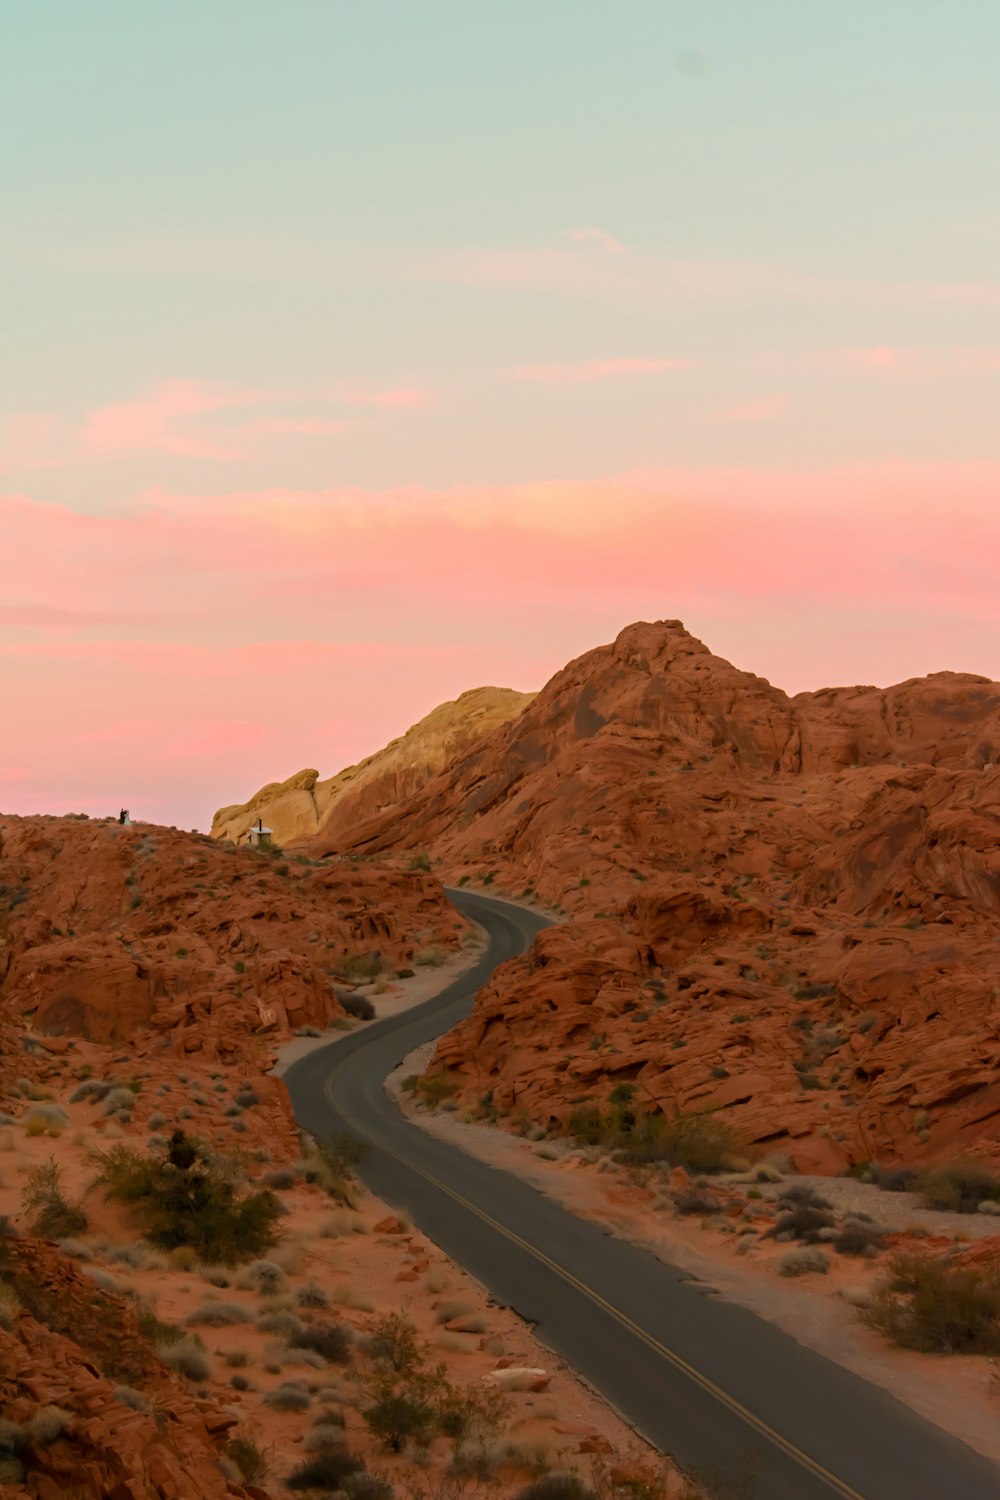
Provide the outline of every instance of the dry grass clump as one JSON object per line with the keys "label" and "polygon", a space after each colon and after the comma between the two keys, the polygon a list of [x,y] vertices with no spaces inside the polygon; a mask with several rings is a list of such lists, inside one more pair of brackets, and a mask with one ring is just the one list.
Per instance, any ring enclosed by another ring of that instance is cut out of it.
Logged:
{"label": "dry grass clump", "polygon": [[295,1411],[303,1411],[308,1409],[312,1402],[312,1397],[306,1387],[299,1382],[286,1381],[282,1383],[265,1396],[265,1403],[280,1410]]}
{"label": "dry grass clump", "polygon": [[336,1210],[326,1217],[321,1224],[319,1232],[321,1238],[341,1238],[353,1233],[364,1234],[368,1232],[368,1227],[361,1214],[346,1208]]}
{"label": "dry grass clump", "polygon": [[66,1112],[60,1105],[53,1104],[37,1104],[27,1111],[22,1120],[26,1134],[33,1138],[46,1134],[54,1139],[60,1137],[70,1120]]}
{"label": "dry grass clump", "polygon": [[207,1301],[187,1315],[186,1326],[201,1326],[221,1327],[252,1322],[252,1314],[241,1304],[230,1302]]}
{"label": "dry grass clump", "polygon": [[162,1362],[191,1380],[198,1382],[206,1380],[211,1372],[211,1364],[205,1349],[198,1340],[192,1337],[185,1337],[170,1344],[158,1346],[157,1352]]}
{"label": "dry grass clump", "polygon": [[830,1265],[829,1257],[816,1246],[809,1246],[787,1252],[779,1261],[779,1274],[785,1277],[796,1277],[810,1273],[827,1273]]}

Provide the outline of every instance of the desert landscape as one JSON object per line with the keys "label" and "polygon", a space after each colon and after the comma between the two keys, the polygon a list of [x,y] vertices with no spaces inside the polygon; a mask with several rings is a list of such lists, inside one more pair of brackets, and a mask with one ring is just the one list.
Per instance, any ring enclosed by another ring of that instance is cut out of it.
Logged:
{"label": "desert landscape", "polygon": [[1000,527],[998,195],[1000,6],[828,5],[572,0],[35,4],[6,6],[2,29],[4,351],[0,367],[0,1500],[1000,1500]]}
{"label": "desert landscape", "polygon": [[[951,672],[887,689],[836,689],[792,698],[714,656],[677,622],[635,625],[561,671],[537,696],[475,691],[435,712],[355,773],[328,781],[322,817],[302,816],[300,775],[215,816],[214,837],[108,818],[6,817],[0,823],[0,1148],[4,1486],[25,1497],[344,1493],[353,1500],[495,1491],[541,1500],[571,1473],[598,1495],[727,1495],[731,1478],[680,1472],[406,1217],[364,1187],[365,1133],[320,1139],[298,1128],[283,1076],[296,1061],[426,1002],[486,961],[484,932],[448,900],[443,884],[537,914],[537,937],[478,987],[470,1016],[402,1061],[387,1086],[408,1119],[701,1281],[908,1404],[996,1462],[992,1351],[1000,1346],[996,920],[1000,906],[1000,685]],[[273,837],[251,847],[244,834],[265,821]],[[950,1402],[933,1370],[949,1354]]]}

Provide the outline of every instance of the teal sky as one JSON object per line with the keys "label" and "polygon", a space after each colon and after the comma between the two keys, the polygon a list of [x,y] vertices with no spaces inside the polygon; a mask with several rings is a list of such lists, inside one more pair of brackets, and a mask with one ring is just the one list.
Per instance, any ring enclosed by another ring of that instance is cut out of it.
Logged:
{"label": "teal sky", "polygon": [[[34,0],[6,10],[0,54],[4,233],[0,247],[0,494],[15,596],[0,620],[0,649],[32,661],[20,714],[31,729],[31,694],[80,692],[80,649],[268,647],[272,642],[422,644],[433,654],[460,636],[465,656],[437,674],[400,667],[401,690],[378,723],[355,711],[308,753],[277,679],[287,738],[264,734],[219,801],[314,759],[326,770],[372,748],[446,694],[494,677],[524,688],[637,616],[681,616],[712,645],[795,689],[840,676],[877,680],[949,665],[1000,673],[995,595],[985,574],[1000,506],[1000,194],[998,190],[1000,5],[985,0],[363,0],[175,0]],[[519,622],[478,607],[495,550],[519,576]],[[220,657],[188,708],[191,746],[216,743],[197,729],[229,670]],[[52,778],[31,791],[31,734],[19,750],[1,748],[26,802],[56,795]],[[231,774],[232,741],[215,769],[193,750],[178,773],[190,788]],[[738,518],[742,571],[717,570],[723,515]],[[623,519],[607,575],[600,575],[609,494]],[[573,601],[552,598],[569,547],[577,558]],[[107,685],[108,701],[131,691],[139,653]],[[470,527],[493,539],[478,559],[465,549]],[[398,537],[418,513],[424,521],[402,551]],[[60,567],[38,565],[40,537]]]}

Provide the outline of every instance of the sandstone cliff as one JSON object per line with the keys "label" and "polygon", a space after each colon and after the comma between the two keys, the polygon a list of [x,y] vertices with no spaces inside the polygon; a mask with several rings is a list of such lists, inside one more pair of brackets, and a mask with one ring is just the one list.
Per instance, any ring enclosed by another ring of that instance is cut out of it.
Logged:
{"label": "sandstone cliff", "polygon": [[1000,1158],[1000,683],[946,672],[894,686],[832,689],[790,697],[713,655],[677,622],[630,626],[613,642],[567,665],[515,722],[493,733],[402,805],[317,848],[384,853],[426,847],[449,876],[539,898],[581,919],[542,938],[530,958],[508,965],[479,997],[474,1016],[443,1041],[438,1053],[471,1097],[484,1092],[541,1120],[566,1117],[573,1100],[604,1097],[614,1082],[634,1082],[641,1097],[661,1107],[722,1107],[749,1145],[787,1148],[801,1166],[831,1170],[876,1155],[918,1159],[974,1150]]}
{"label": "sandstone cliff", "polygon": [[365,760],[322,781],[317,770],[305,769],[281,783],[267,784],[246,803],[217,810],[213,818],[211,836],[236,841],[261,818],[280,846],[314,836],[337,837],[353,828],[355,824],[417,792],[430,778],[450,766],[476,740],[517,717],[534,695],[501,688],[483,687],[463,693],[457,700],[440,705],[405,733]]}

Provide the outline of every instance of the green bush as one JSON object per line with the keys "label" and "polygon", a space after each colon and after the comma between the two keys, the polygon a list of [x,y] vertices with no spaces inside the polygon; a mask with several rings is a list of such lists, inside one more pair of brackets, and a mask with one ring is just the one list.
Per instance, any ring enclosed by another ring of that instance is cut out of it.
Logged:
{"label": "green bush", "polygon": [[188,1247],[206,1262],[228,1264],[260,1254],[275,1242],[282,1206],[271,1191],[239,1191],[230,1168],[178,1128],[163,1151],[145,1154],[121,1144],[98,1156],[101,1182],[106,1186],[109,1196],[130,1206],[148,1241],[162,1248]]}
{"label": "green bush", "polygon": [[32,1215],[31,1226],[33,1232],[44,1238],[59,1240],[68,1239],[86,1232],[89,1227],[88,1217],[80,1205],[69,1203],[63,1194],[61,1170],[51,1157],[48,1162],[40,1164],[29,1173],[22,1197],[24,1208]]}
{"label": "green bush", "polygon": [[429,856],[423,852],[418,852],[413,854],[409,862],[409,869],[413,871],[431,872],[431,862]]}
{"label": "green bush", "polygon": [[995,1354],[1000,1351],[1000,1273],[973,1267],[952,1267],[940,1260],[917,1254],[898,1254],[889,1264],[888,1272],[862,1316],[866,1324],[900,1347],[926,1352]]}
{"label": "green bush", "polygon": [[939,1167],[930,1172],[921,1185],[925,1201],[930,1208],[960,1213],[975,1213],[982,1202],[1000,1200],[1000,1182],[990,1169],[981,1163],[960,1161]]}
{"label": "green bush", "polygon": [[429,1439],[434,1429],[434,1410],[429,1400],[418,1392],[386,1388],[380,1392],[373,1403],[364,1413],[365,1420],[371,1432],[393,1452],[400,1452],[409,1440],[421,1444]]}

